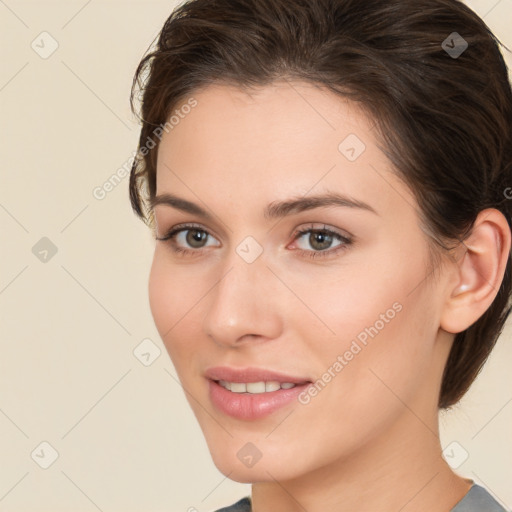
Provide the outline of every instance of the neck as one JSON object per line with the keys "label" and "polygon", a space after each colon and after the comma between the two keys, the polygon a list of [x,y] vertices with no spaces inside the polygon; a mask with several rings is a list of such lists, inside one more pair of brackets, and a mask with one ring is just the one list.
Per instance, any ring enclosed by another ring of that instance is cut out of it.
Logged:
{"label": "neck", "polygon": [[401,418],[390,427],[353,454],[339,459],[330,465],[321,467],[291,480],[253,483],[252,490],[252,512],[268,512],[275,509],[284,512],[324,512],[332,509],[341,512],[351,512],[362,510],[385,512],[449,512],[471,487],[472,482],[456,475],[442,457],[439,437],[437,408],[433,411],[428,422],[419,417],[408,408],[404,408]]}

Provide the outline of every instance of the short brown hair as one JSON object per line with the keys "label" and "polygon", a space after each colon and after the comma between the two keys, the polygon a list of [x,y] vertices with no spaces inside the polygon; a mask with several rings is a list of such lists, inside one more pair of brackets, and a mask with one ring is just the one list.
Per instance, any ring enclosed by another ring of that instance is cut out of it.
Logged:
{"label": "short brown hair", "polygon": [[[142,126],[138,152],[154,137],[155,129],[165,124],[175,106],[193,92],[210,84],[223,83],[241,88],[266,85],[285,77],[325,86],[340,96],[358,102],[375,120],[381,148],[391,161],[397,174],[412,189],[420,208],[420,217],[437,250],[447,250],[450,243],[463,241],[469,234],[478,213],[485,208],[496,208],[502,212],[511,226],[511,203],[505,192],[512,184],[512,93],[506,66],[498,45],[503,45],[476,14],[462,2],[455,0],[192,0],[182,4],[171,13],[158,36],[156,47],[148,50],[135,72],[130,100],[133,113],[136,92],[140,93]],[[474,324],[456,336],[444,372],[439,401],[439,408],[449,408],[462,397],[478,374],[500,335],[509,312],[512,282],[510,253],[504,277],[494,302]],[[134,161],[129,182],[131,205],[138,215],[154,228],[154,220],[147,201],[156,194],[157,140],[152,149]]]}

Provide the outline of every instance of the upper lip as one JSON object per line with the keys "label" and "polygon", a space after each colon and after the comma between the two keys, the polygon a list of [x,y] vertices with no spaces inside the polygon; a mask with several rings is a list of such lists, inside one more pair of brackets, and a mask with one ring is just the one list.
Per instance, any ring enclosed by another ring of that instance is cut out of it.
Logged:
{"label": "upper lip", "polygon": [[244,383],[257,382],[266,381],[264,382],[275,381],[282,383],[289,383],[300,384],[312,382],[306,378],[289,375],[282,373],[254,367],[236,368],[218,366],[209,368],[205,371],[205,376],[210,379],[216,381],[221,380],[229,382]]}

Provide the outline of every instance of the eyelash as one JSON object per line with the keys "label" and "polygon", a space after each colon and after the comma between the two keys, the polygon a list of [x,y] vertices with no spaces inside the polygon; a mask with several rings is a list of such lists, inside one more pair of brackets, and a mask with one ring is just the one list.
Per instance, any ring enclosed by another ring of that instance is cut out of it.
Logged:
{"label": "eyelash", "polygon": [[[293,241],[310,232],[327,234],[335,238],[343,243],[334,248],[320,251],[308,251],[300,249],[296,249],[299,253],[312,259],[317,258],[322,258],[335,255],[342,251],[346,250],[354,241],[350,238],[342,235],[325,227],[321,228],[315,228],[311,227],[296,231],[293,236]],[[195,230],[205,233],[209,236],[211,236],[209,232],[197,225],[189,224],[183,224],[174,227],[169,230],[165,236],[161,237],[156,237],[156,240],[163,241],[170,241],[171,249],[177,254],[185,256],[190,255],[200,255],[204,249],[185,249],[176,245],[174,240],[177,234],[182,231]]]}

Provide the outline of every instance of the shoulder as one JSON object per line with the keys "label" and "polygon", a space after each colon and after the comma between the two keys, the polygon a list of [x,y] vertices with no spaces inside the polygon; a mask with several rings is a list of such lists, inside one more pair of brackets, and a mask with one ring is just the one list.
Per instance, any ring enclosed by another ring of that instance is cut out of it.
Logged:
{"label": "shoulder", "polygon": [[508,512],[505,508],[504,509],[486,489],[474,483],[462,500],[458,502],[454,508],[449,512]]}
{"label": "shoulder", "polygon": [[245,497],[240,500],[234,504],[217,510],[214,512],[251,512],[251,504],[250,499],[249,497]]}

